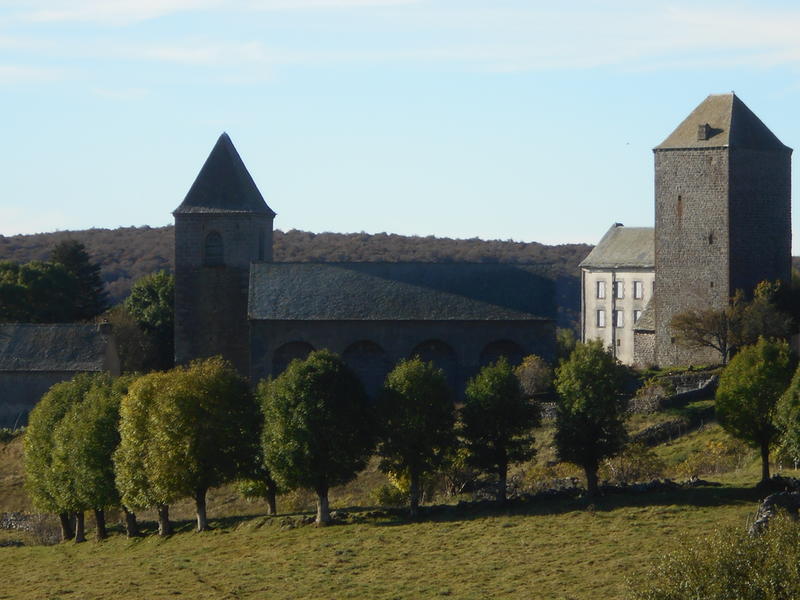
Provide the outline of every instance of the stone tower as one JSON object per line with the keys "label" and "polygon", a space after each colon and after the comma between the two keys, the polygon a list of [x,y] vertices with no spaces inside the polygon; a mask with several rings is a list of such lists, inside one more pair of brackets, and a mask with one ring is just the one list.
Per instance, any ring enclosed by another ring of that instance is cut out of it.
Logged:
{"label": "stone tower", "polygon": [[222,354],[245,376],[249,376],[249,331],[247,309],[250,263],[257,261],[271,261],[274,212],[268,207],[227,134],[222,133],[182,203],[173,213],[175,221],[175,358],[178,365],[193,359]]}
{"label": "stone tower", "polygon": [[655,150],[655,309],[656,361],[659,365],[712,363],[719,359],[713,353],[689,351],[676,343],[668,325],[673,316],[688,309],[723,308],[737,289],[749,295],[757,283],[763,280],[789,281],[791,269],[790,175],[791,149],[783,145],[778,139],[735,94],[710,95]]}

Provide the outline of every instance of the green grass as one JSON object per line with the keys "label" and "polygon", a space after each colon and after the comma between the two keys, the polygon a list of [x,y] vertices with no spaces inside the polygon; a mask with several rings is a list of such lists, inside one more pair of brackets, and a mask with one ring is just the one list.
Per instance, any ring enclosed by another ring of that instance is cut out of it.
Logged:
{"label": "green grass", "polygon": [[[356,522],[322,529],[286,526],[293,518],[263,516],[264,503],[246,503],[228,486],[209,492],[209,513],[215,530],[200,535],[192,532],[193,505],[187,500],[170,507],[174,518],[183,519],[175,536],[163,540],[154,535],[154,515],[143,513],[149,535],[129,541],[117,530],[108,541],[37,547],[36,536],[0,530],[0,544],[21,539],[25,547],[0,547],[0,564],[4,565],[0,599],[37,599],[55,600],[105,598],[334,598],[406,599],[446,597],[458,598],[563,599],[625,598],[626,579],[639,577],[665,553],[693,539],[702,539],[717,527],[744,527],[755,512],[757,500],[753,487],[759,477],[758,458],[747,454],[736,471],[710,474],[704,478],[722,482],[722,488],[707,487],[641,495],[613,495],[594,501],[545,501],[516,504],[507,509],[441,507],[419,522],[387,517],[377,518],[355,507]],[[696,430],[653,449],[671,469],[707,451],[710,446],[730,444],[730,439],[712,419]],[[21,439],[0,447],[0,511],[30,509],[21,484]],[[333,508],[369,504],[370,492],[387,480],[372,464],[354,483],[331,491]],[[640,416],[628,423],[632,431],[681,415],[694,421],[709,416],[710,402],[704,401],[659,414]],[[554,460],[551,425],[536,431],[539,465]],[[299,492],[280,497],[278,509],[285,513],[310,508],[313,496]]]}
{"label": "green grass", "polygon": [[646,495],[605,497],[588,506],[582,501],[531,503],[505,510],[445,508],[422,522],[410,523],[398,518],[369,519],[365,522],[318,529],[310,526],[288,529],[281,527],[282,518],[253,517],[216,520],[214,532],[193,534],[188,522],[181,525],[182,532],[166,540],[151,536],[131,541],[118,534],[103,543],[67,544],[51,547],[0,548],[3,577],[0,599],[135,598],[369,598],[373,599],[414,598],[622,598],[626,590],[625,579],[642,573],[649,562],[686,541],[723,525],[743,526],[755,507],[752,488],[725,486]]}

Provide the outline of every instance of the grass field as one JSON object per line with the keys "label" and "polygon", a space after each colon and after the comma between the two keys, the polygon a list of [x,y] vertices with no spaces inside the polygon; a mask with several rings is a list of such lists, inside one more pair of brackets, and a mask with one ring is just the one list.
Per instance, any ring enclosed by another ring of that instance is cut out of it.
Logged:
{"label": "grass field", "polygon": [[213,532],[194,534],[188,521],[181,525],[182,532],[163,540],[151,535],[131,542],[119,534],[102,543],[0,548],[3,577],[0,599],[55,599],[256,598],[504,598],[567,598],[571,599],[624,598],[627,578],[642,574],[650,562],[691,538],[701,537],[718,526],[743,526],[755,507],[753,489],[732,484],[719,488],[701,488],[637,496],[609,496],[591,505],[578,501],[527,504],[500,511],[448,508],[416,524],[397,518],[367,518],[365,522],[318,529],[312,527],[282,528],[285,517],[248,517],[217,520]]}
{"label": "grass field", "polygon": [[[152,535],[154,523],[147,523],[150,535],[129,541],[118,530],[106,542],[34,546],[30,536],[0,530],[0,544],[13,540],[26,542],[24,547],[0,547],[0,599],[22,600],[204,598],[358,598],[381,599],[453,598],[568,599],[626,598],[627,580],[642,578],[651,564],[667,552],[722,527],[744,527],[755,512],[758,497],[752,488],[760,475],[755,455],[745,457],[736,470],[707,477],[723,483],[722,487],[703,487],[637,495],[609,495],[593,502],[568,499],[518,503],[502,510],[479,505],[437,507],[418,522],[351,506],[369,504],[370,491],[387,480],[372,467],[352,484],[331,492],[333,508],[350,507],[351,522],[322,529],[299,525],[299,516],[263,517],[264,505],[245,503],[230,486],[212,491],[209,497],[209,512],[214,530],[203,534],[192,533],[192,505],[185,501],[171,508],[173,516],[181,519],[177,534],[164,540]],[[0,512],[31,508],[22,487],[21,438],[0,446]],[[728,438],[712,421],[654,450],[670,470]],[[309,495],[296,494],[280,498],[279,511],[302,509],[313,501]],[[538,434],[541,462],[553,459],[548,443],[552,430],[544,427]],[[631,425],[638,430],[672,415],[639,416]],[[685,410],[703,410],[703,404]]]}

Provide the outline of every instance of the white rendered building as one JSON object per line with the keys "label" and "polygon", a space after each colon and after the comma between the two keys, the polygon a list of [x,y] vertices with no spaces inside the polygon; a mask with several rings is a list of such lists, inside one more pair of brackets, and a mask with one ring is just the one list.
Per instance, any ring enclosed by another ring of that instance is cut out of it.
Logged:
{"label": "white rendered building", "polygon": [[654,263],[654,228],[626,227],[616,222],[608,231],[588,256],[581,263],[581,323],[582,341],[601,339],[621,363],[634,365],[634,327],[652,298],[655,278]]}

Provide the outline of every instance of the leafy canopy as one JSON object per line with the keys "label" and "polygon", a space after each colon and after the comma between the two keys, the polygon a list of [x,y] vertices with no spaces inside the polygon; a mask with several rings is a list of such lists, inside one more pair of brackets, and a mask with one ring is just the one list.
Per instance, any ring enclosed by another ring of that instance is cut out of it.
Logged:
{"label": "leafy canopy", "polygon": [[468,462],[472,465],[504,476],[508,464],[528,460],[535,455],[534,440],[531,430],[539,423],[539,411],[536,405],[527,400],[513,369],[504,357],[495,363],[486,366],[467,384],[464,405],[461,410],[461,434],[469,451]]}
{"label": "leafy canopy", "polygon": [[722,373],[716,395],[716,409],[718,418],[723,428],[733,436],[755,446],[771,442],[777,433],[777,429],[774,423],[775,412],[778,401],[790,384],[795,364],[788,343],[781,340],[769,340],[762,338],[754,345],[745,347],[741,349]]}
{"label": "leafy canopy", "polygon": [[63,472],[54,466],[56,443],[54,432],[71,409],[83,402],[88,393],[104,375],[79,374],[70,380],[53,385],[37,404],[30,413],[24,441],[25,488],[37,510],[57,513],[74,511],[75,507],[69,493],[65,493]]}
{"label": "leafy canopy", "polygon": [[615,454],[623,448],[627,440],[627,434],[624,425],[624,418],[627,402],[621,395],[624,388],[626,369],[621,365],[604,349],[601,341],[594,340],[586,343],[578,343],[569,358],[557,368],[555,386],[560,398],[557,411],[555,442],[559,458],[596,471],[597,466],[602,459]]}
{"label": "leafy canopy", "polygon": [[305,360],[294,360],[279,377],[260,383],[257,393],[263,405],[264,423],[262,442],[266,466],[280,485],[286,489],[307,488],[326,494],[329,488],[350,481],[366,464],[374,445],[373,421],[366,393],[361,383],[340,357],[326,350],[312,352]]}
{"label": "leafy canopy", "polygon": [[380,438],[378,446],[382,470],[399,474],[413,472],[421,474],[431,471],[442,463],[455,443],[454,425],[455,419],[452,398],[442,370],[417,358],[399,362],[387,376],[384,388],[379,400],[380,422]]}

